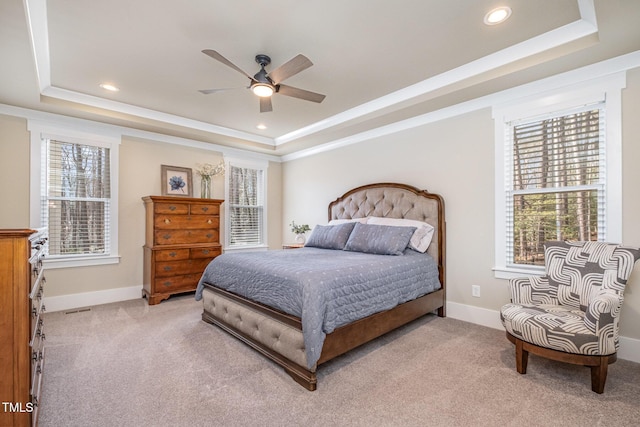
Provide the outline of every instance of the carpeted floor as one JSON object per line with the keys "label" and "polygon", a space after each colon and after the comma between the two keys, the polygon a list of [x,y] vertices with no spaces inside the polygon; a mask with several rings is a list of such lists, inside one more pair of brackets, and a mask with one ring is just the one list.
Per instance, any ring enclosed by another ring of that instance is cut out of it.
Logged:
{"label": "carpeted floor", "polygon": [[92,307],[89,311],[47,313],[45,323],[47,341],[40,426],[323,426],[636,426],[640,421],[640,365],[623,360],[611,365],[604,395],[591,392],[589,369],[546,360],[530,355],[528,373],[520,376],[515,370],[514,349],[502,332],[452,319],[427,316],[322,366],[319,371],[318,390],[310,393],[297,384],[281,369],[221,330],[200,320],[202,305],[190,295],[172,298],[150,308],[143,299]]}

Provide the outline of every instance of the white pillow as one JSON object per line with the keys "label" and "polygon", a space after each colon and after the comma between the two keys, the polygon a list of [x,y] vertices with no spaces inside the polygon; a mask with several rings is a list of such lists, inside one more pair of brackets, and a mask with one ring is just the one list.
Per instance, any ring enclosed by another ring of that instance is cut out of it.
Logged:
{"label": "white pillow", "polygon": [[410,248],[422,253],[426,252],[432,240],[434,232],[434,227],[427,223],[421,221],[406,219],[390,218],[372,217],[368,217],[367,224],[387,225],[394,226],[417,227],[410,240],[409,246]]}
{"label": "white pillow", "polygon": [[367,223],[368,217],[363,217],[365,218],[344,219],[334,219],[329,221],[327,225],[335,225],[352,222],[356,222],[363,223],[363,224]]}

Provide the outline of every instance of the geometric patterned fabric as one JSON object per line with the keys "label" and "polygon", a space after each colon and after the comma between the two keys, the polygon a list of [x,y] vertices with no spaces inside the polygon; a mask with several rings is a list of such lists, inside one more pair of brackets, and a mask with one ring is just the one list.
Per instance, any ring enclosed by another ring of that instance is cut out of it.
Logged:
{"label": "geometric patterned fabric", "polygon": [[545,276],[529,276],[510,280],[511,303],[503,306],[500,313],[502,323],[509,334],[526,342],[540,346],[570,353],[601,356],[615,354],[618,349],[618,336],[620,311],[622,307],[624,290],[635,263],[640,257],[640,249],[601,242],[572,242],[553,241],[545,243]]}

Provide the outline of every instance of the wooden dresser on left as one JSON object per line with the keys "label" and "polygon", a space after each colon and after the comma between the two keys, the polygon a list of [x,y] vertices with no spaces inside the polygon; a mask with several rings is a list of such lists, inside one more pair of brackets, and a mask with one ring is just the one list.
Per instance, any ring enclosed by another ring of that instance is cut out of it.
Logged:
{"label": "wooden dresser on left", "polygon": [[46,229],[0,229],[0,406],[0,425],[19,426],[37,425],[45,350],[43,342],[45,338],[43,313],[45,308],[43,304],[45,278],[43,272],[44,247],[47,239]]}
{"label": "wooden dresser on left", "polygon": [[150,305],[156,304],[174,294],[194,291],[205,268],[211,260],[222,253],[220,241],[220,206],[224,200],[163,196],[149,196],[143,197],[146,213],[146,236],[144,250],[143,287],[143,295],[147,298]]}

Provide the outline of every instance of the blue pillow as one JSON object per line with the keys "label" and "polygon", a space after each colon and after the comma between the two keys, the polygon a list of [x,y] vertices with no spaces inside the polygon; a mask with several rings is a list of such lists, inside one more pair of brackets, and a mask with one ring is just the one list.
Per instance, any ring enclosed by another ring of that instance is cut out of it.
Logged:
{"label": "blue pillow", "polygon": [[356,223],[353,222],[336,225],[326,225],[328,226],[317,225],[304,246],[311,247],[315,247],[319,248],[343,250],[348,239]]}
{"label": "blue pillow", "polygon": [[410,241],[416,227],[376,225],[356,223],[356,224],[345,246],[344,250],[384,255],[402,255]]}

